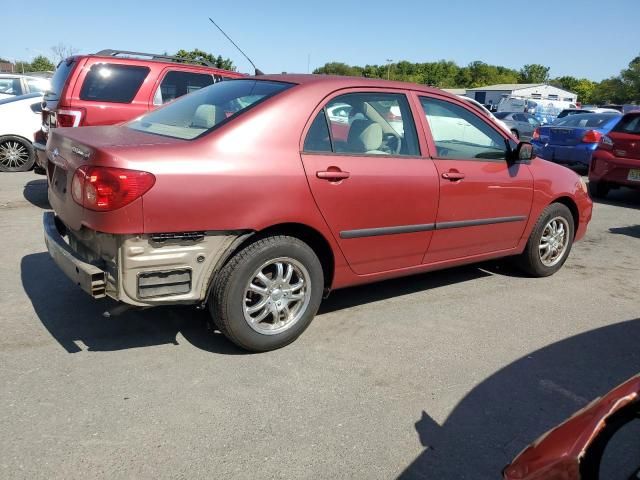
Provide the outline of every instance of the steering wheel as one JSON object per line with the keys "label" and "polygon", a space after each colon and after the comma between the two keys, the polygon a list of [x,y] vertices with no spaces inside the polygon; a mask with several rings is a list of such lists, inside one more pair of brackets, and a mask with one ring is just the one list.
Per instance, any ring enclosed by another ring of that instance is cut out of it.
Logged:
{"label": "steering wheel", "polygon": [[383,145],[389,149],[392,153],[396,154],[396,155],[400,153],[402,146],[402,140],[400,136],[392,133],[385,133],[383,136]]}

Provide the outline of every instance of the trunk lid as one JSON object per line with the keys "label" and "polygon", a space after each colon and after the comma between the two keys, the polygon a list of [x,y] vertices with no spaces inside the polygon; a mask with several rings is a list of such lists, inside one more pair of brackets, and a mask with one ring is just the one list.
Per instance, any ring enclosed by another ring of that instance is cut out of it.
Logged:
{"label": "trunk lid", "polygon": [[132,130],[125,127],[109,126],[105,127],[59,128],[51,129],[47,145],[47,174],[49,186],[49,202],[56,213],[69,228],[76,230],[86,227],[98,231],[110,233],[143,233],[142,197],[121,208],[111,211],[95,211],[86,209],[74,200],[71,193],[74,174],[78,168],[84,165],[133,169],[128,161],[119,154],[119,150],[134,147],[154,146],[176,142],[175,140]]}

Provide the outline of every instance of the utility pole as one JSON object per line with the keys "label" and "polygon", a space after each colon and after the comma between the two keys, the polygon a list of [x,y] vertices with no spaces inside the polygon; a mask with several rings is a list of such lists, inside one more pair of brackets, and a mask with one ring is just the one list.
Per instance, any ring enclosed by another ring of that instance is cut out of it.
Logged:
{"label": "utility pole", "polygon": [[392,59],[387,58],[386,60],[388,64],[387,73],[387,79],[390,80],[390,71]]}

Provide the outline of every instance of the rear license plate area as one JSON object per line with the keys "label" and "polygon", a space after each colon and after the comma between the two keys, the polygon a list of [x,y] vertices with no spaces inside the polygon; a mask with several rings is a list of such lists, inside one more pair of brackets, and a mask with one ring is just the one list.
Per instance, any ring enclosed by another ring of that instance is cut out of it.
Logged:
{"label": "rear license plate area", "polygon": [[627,180],[631,181],[640,182],[640,169],[630,169],[627,176]]}

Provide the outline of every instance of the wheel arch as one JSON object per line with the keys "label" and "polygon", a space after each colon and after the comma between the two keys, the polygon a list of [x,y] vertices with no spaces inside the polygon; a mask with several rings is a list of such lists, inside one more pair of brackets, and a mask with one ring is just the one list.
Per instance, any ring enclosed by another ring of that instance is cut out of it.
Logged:
{"label": "wheel arch", "polygon": [[555,199],[552,203],[558,203],[566,206],[571,212],[574,224],[574,233],[578,228],[580,219],[578,206],[572,198],[567,196],[562,196]]}
{"label": "wheel arch", "polygon": [[212,272],[206,294],[202,302],[206,302],[210,296],[215,277],[220,270],[239,252],[251,244],[263,238],[278,235],[284,235],[294,237],[308,244],[318,257],[322,266],[324,277],[324,290],[327,295],[332,285],[335,272],[335,258],[332,248],[324,235],[314,228],[302,223],[291,222],[289,223],[282,223],[269,226],[257,231],[247,231],[236,240],[231,246],[216,266]]}

